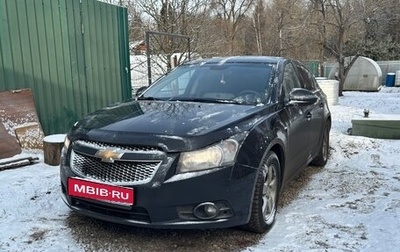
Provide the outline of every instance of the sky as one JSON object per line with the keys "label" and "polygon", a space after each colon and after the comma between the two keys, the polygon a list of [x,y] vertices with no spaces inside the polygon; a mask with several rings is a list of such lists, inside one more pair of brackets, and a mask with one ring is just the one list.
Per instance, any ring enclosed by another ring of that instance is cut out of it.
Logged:
{"label": "sky", "polygon": [[[283,190],[275,224],[269,232],[262,235],[257,242],[241,248],[241,251],[398,251],[400,247],[400,167],[399,161],[400,149],[400,140],[387,140],[350,135],[347,130],[352,127],[351,119],[362,116],[364,109],[369,109],[371,117],[383,115],[398,115],[400,111],[400,87],[384,87],[378,92],[344,92],[344,96],[338,98],[338,105],[331,105],[332,120],[332,128],[330,136],[330,157],[325,167],[308,167]],[[42,151],[26,151],[12,158],[17,158],[30,156],[40,158],[36,164],[19,168],[0,171],[0,251],[86,251],[91,249],[84,245],[67,223],[67,219],[71,217],[71,212],[62,201],[60,196],[59,167],[44,164]]]}

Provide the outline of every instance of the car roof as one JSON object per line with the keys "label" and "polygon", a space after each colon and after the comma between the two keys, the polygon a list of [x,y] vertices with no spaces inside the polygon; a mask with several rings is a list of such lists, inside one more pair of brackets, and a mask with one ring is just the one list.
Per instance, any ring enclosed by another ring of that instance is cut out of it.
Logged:
{"label": "car roof", "polygon": [[215,64],[234,63],[262,63],[273,64],[277,64],[283,61],[286,61],[287,59],[282,57],[264,56],[233,56],[229,57],[217,57],[202,59],[191,61],[184,63],[185,64]]}

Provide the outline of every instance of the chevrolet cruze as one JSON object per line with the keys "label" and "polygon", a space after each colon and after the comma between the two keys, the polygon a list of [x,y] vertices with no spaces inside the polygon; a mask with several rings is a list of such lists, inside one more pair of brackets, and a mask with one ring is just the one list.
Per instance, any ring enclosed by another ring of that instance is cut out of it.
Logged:
{"label": "chevrolet cruze", "polygon": [[92,217],[112,222],[144,227],[163,228],[196,228],[200,229],[239,226],[255,232],[267,232],[273,225],[277,211],[277,203],[281,189],[298,171],[309,165],[324,166],[328,158],[331,117],[325,96],[311,73],[298,61],[278,57],[250,56],[204,59],[184,63],[155,82],[134,99],[102,109],[89,115],[75,124],[67,135],[62,153],[60,168],[62,198],[72,210]]}

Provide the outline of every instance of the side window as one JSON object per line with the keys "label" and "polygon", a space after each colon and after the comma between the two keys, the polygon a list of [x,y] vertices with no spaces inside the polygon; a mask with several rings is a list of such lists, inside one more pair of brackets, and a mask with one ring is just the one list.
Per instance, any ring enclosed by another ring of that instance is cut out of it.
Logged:
{"label": "side window", "polygon": [[297,88],[301,88],[301,85],[296,73],[294,66],[290,63],[289,63],[284,67],[283,78],[283,90],[286,97],[288,97],[288,95],[291,91],[292,89]]}
{"label": "side window", "polygon": [[297,69],[299,74],[300,80],[301,78],[302,87],[307,89],[310,90],[315,90],[315,86],[314,79],[313,75],[303,66],[301,65],[297,65]]}

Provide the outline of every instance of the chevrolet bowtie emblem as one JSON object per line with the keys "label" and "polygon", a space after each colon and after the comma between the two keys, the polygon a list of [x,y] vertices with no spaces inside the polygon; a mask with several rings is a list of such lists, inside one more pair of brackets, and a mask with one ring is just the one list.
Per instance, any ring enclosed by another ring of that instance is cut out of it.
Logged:
{"label": "chevrolet bowtie emblem", "polygon": [[105,149],[103,150],[98,150],[95,155],[96,157],[101,158],[101,161],[104,162],[110,163],[114,163],[115,160],[119,160],[122,156],[124,154],[123,152],[119,152],[116,150],[109,149]]}

